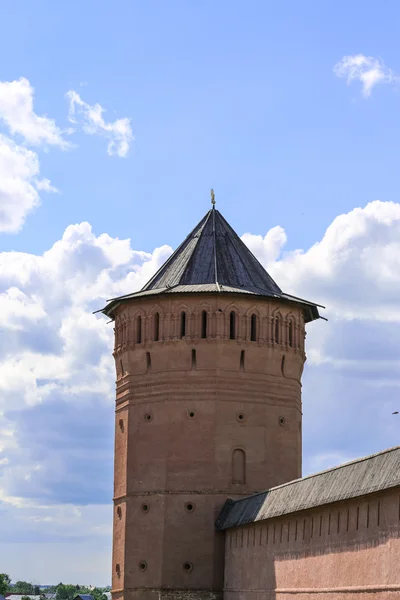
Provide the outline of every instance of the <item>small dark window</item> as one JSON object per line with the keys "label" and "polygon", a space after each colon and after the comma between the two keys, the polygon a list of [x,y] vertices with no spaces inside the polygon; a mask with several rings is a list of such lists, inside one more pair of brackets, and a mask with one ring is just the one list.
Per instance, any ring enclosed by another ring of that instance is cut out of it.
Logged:
{"label": "small dark window", "polygon": [[289,323],[288,334],[288,342],[290,347],[294,346],[293,345],[293,323],[292,319]]}
{"label": "small dark window", "polygon": [[153,418],[151,414],[150,413],[146,413],[144,416],[145,421],[149,422],[152,421],[152,417]]}
{"label": "small dark window", "polygon": [[144,513],[147,513],[149,510],[149,505],[145,503],[143,504],[142,504],[141,508]]}
{"label": "small dark window", "polygon": [[150,352],[146,352],[146,359],[147,371],[151,370],[151,357]]}
{"label": "small dark window", "polygon": [[234,449],[232,455],[232,484],[244,484],[246,479],[246,457],[245,452],[241,449]]}
{"label": "small dark window", "polygon": [[236,337],[236,314],[233,310],[230,314],[230,339],[235,339]]}
{"label": "small dark window", "polygon": [[201,314],[201,338],[205,339],[206,337],[207,339],[207,317],[208,319],[207,311],[203,310]]}
{"label": "small dark window", "polygon": [[240,356],[240,370],[243,371],[245,366],[245,352],[246,351],[242,350]]}
{"label": "small dark window", "polygon": [[281,372],[284,377],[285,375],[285,355],[283,355],[281,361]]}
{"label": "small dark window", "polygon": [[182,311],[181,313],[180,322],[180,337],[183,338],[186,336],[186,312]]}
{"label": "small dark window", "polygon": [[192,349],[192,369],[196,369],[196,349]]}
{"label": "small dark window", "polygon": [[245,421],[245,417],[244,413],[238,413],[237,415],[237,419],[239,422],[243,422]]}
{"label": "small dark window", "polygon": [[193,410],[189,410],[187,413],[189,418],[191,418],[191,419],[195,417],[195,411]]}
{"label": "small dark window", "polygon": [[122,509],[119,505],[117,508],[117,515],[120,520],[122,517]]}
{"label": "small dark window", "polygon": [[123,419],[119,419],[119,427],[122,433],[124,432],[124,423]]}
{"label": "small dark window", "polygon": [[154,341],[159,341],[159,335],[160,319],[160,315],[157,311],[154,316]]}
{"label": "small dark window", "polygon": [[116,571],[118,578],[120,575],[120,564],[116,564]]}
{"label": "small dark window", "polygon": [[186,503],[185,507],[188,512],[193,512],[194,510],[194,504],[190,502],[188,503]]}
{"label": "small dark window", "polygon": [[183,570],[187,572],[191,572],[193,569],[193,564],[189,562],[184,562],[182,566]]}
{"label": "small dark window", "polygon": [[251,335],[250,337],[251,341],[256,341],[257,339],[257,316],[254,314],[252,314],[251,319]]}
{"label": "small dark window", "polygon": [[275,343],[279,344],[280,342],[280,335],[281,325],[280,318],[278,317],[276,317],[275,322],[275,331],[274,335]]}
{"label": "small dark window", "polygon": [[143,572],[144,571],[147,569],[147,562],[145,561],[141,561],[139,564],[139,570]]}
{"label": "small dark window", "polygon": [[142,341],[142,317],[140,316],[138,316],[136,322],[136,341],[139,345]]}

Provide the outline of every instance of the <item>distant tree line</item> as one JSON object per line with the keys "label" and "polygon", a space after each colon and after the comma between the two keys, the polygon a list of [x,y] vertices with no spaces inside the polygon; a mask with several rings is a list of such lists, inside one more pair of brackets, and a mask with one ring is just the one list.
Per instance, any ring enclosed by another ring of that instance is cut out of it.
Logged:
{"label": "distant tree line", "polygon": [[44,599],[46,594],[55,594],[55,600],[73,600],[79,594],[90,594],[96,600],[107,600],[105,593],[111,589],[109,587],[103,588],[96,587],[92,589],[86,586],[59,583],[58,585],[49,587],[42,591],[38,585],[23,581],[18,581],[13,585],[11,585],[11,578],[6,574],[0,574],[0,595],[4,595],[7,593],[14,593],[23,595],[22,600],[27,600],[32,595],[40,596]]}

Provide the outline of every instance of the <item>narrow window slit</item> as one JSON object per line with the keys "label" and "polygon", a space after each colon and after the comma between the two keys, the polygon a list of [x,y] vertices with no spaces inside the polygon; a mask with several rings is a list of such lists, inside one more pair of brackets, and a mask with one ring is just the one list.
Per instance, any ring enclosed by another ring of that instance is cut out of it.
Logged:
{"label": "narrow window slit", "polygon": [[284,377],[285,375],[285,355],[283,355],[281,361],[281,372]]}
{"label": "narrow window slit", "polygon": [[181,313],[180,320],[180,337],[183,338],[186,336],[186,312],[182,311]]}
{"label": "narrow window slit", "polygon": [[281,325],[279,317],[276,317],[275,322],[275,330],[274,334],[275,343],[279,344],[280,342],[280,329],[281,329],[280,325]]}
{"label": "narrow window slit", "polygon": [[358,530],[359,526],[359,507],[357,507],[356,520],[356,530]]}
{"label": "narrow window slit", "polygon": [[236,314],[233,310],[230,314],[230,339],[236,339]]}
{"label": "narrow window slit", "polygon": [[208,318],[207,311],[203,310],[201,314],[201,338],[203,339],[207,338],[207,320]]}
{"label": "narrow window slit", "polygon": [[252,314],[251,319],[251,331],[250,340],[253,341],[257,341],[257,316],[254,314]]}
{"label": "narrow window slit", "polygon": [[151,357],[150,352],[146,352],[146,359],[147,371],[151,370]]}
{"label": "narrow window slit", "polygon": [[196,369],[196,349],[192,349],[191,354],[191,363],[192,369]]}
{"label": "narrow window slit", "polygon": [[160,315],[157,311],[154,316],[154,341],[159,341],[159,337],[160,321]]}
{"label": "narrow window slit", "polygon": [[246,456],[244,450],[240,449],[234,449],[232,455],[232,484],[244,484],[246,480]]}
{"label": "narrow window slit", "polygon": [[293,321],[291,321],[289,322],[288,335],[288,342],[290,347],[293,347]]}
{"label": "narrow window slit", "polygon": [[243,371],[244,371],[245,361],[245,352],[246,351],[242,350],[240,356],[240,370]]}
{"label": "narrow window slit", "polygon": [[136,343],[140,344],[142,341],[142,317],[140,316],[138,316],[136,322]]}

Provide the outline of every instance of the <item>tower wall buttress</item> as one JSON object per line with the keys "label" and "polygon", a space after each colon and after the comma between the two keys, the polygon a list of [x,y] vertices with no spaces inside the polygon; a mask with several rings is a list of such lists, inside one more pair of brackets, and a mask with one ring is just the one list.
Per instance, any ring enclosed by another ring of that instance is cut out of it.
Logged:
{"label": "tower wall buttress", "polygon": [[301,476],[301,377],[304,361],[304,320],[301,308],[278,300],[233,294],[204,295],[192,293],[184,296],[171,294],[133,300],[116,308],[114,353],[117,377],[115,460],[113,566],[113,600],[157,600],[161,597],[197,600],[214,600],[222,595],[224,545],[223,534],[215,531],[214,523],[226,499],[246,496]]}

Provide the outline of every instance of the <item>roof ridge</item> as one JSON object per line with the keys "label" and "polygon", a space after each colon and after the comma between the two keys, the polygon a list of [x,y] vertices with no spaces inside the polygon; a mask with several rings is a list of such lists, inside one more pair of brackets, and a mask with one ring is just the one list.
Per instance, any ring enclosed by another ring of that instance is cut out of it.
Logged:
{"label": "roof ridge", "polygon": [[245,501],[250,497],[255,497],[260,495],[269,493],[275,490],[280,489],[299,482],[317,477],[324,474],[335,471],[348,466],[356,463],[360,463],[376,457],[396,450],[400,450],[400,445],[398,445],[366,456],[357,458],[324,470],[302,477],[286,482],[277,486],[274,486],[265,490],[233,501],[234,504],[239,503]]}
{"label": "roof ridge", "polygon": [[215,281],[216,285],[218,286],[218,274],[217,263],[216,236],[215,217],[216,211],[214,205],[213,206],[212,212],[213,218],[213,227],[212,231],[213,235],[213,241],[214,257],[214,261]]}
{"label": "roof ridge", "polygon": [[[215,211],[218,212],[219,216],[227,231],[229,241],[232,245],[234,249],[236,254],[239,258],[245,267],[241,254],[238,250],[234,245],[231,238],[238,240],[240,245],[244,247],[248,254],[264,272],[267,276],[270,283],[277,288],[277,291],[281,294],[283,293],[281,289],[265,268],[252,252],[248,246],[243,241],[222,214],[222,213],[217,210]],[[255,288],[258,285],[253,281]]]}

